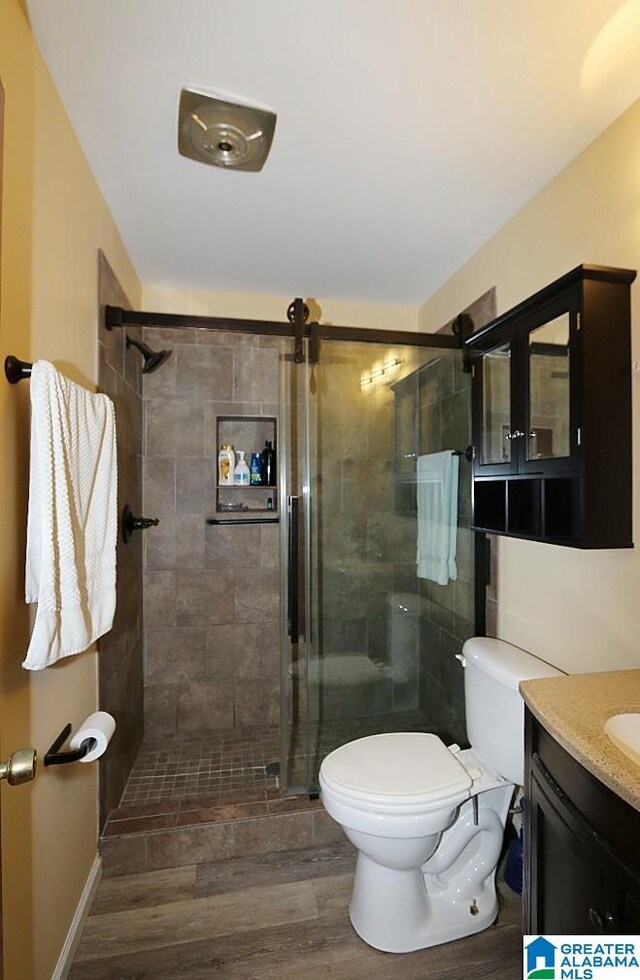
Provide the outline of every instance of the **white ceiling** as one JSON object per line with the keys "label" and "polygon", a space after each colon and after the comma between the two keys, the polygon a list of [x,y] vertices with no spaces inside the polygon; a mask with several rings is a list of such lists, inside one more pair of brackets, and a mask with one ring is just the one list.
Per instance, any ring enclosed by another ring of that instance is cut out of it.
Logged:
{"label": "white ceiling", "polygon": [[[146,284],[413,304],[421,303],[539,189],[640,95],[640,0],[333,0],[26,0],[34,33],[142,282]],[[177,151],[177,110],[181,87],[191,86],[273,108],[279,114],[270,158],[260,173],[231,172],[182,158]]]}

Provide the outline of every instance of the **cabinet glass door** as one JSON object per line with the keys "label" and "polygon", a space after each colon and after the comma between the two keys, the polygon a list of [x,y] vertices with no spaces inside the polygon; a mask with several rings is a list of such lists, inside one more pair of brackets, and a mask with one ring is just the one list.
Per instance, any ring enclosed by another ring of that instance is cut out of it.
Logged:
{"label": "cabinet glass door", "polygon": [[483,354],[481,363],[482,367],[482,445],[481,460],[482,464],[491,464],[510,463],[512,458],[512,443],[513,439],[511,419],[511,343],[505,343]]}
{"label": "cabinet glass door", "polygon": [[528,385],[527,460],[548,460],[570,456],[570,317],[568,311],[559,316],[530,331],[528,338],[529,381]]}

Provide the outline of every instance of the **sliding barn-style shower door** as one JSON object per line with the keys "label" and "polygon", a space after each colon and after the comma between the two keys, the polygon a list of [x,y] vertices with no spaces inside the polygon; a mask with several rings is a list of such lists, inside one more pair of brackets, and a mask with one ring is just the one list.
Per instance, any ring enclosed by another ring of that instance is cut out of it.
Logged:
{"label": "sliding barn-style shower door", "polygon": [[[281,360],[280,489],[283,612],[281,774],[286,791],[314,792],[321,759],[336,746],[359,736],[391,730],[432,730],[452,738],[464,739],[462,676],[455,656],[464,640],[475,632],[474,537],[470,529],[470,463],[465,454],[470,441],[470,384],[455,337],[416,337],[416,344],[396,343],[393,333],[370,332],[376,341],[362,339],[366,331],[338,331],[338,339],[322,339],[309,358],[308,340],[304,341],[304,359],[297,363],[288,342],[284,340]],[[423,459],[454,464],[456,500],[429,497],[426,508],[419,503],[418,472]],[[432,567],[418,564],[418,548],[436,548],[434,556],[447,570],[446,581],[423,576]],[[441,556],[433,542],[434,522],[450,521],[453,533],[436,535],[454,553]]]}

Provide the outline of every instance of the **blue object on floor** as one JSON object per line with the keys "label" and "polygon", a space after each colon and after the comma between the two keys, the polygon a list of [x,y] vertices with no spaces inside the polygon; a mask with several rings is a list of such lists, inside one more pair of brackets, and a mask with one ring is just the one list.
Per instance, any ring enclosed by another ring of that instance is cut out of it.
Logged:
{"label": "blue object on floor", "polygon": [[[507,857],[504,870],[504,879],[508,886],[518,895],[522,895],[523,879],[523,833],[522,826],[517,836],[512,840],[507,853]],[[521,803],[522,808],[524,811],[524,799]]]}

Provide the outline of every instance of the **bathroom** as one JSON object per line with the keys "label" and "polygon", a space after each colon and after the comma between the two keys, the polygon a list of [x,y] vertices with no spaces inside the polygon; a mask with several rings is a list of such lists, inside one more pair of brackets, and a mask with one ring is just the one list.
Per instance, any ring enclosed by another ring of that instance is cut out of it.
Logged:
{"label": "bathroom", "polygon": [[[8,0],[0,12],[0,77],[5,92],[4,117],[1,332],[4,354],[51,361],[69,377],[88,387],[98,386],[98,354],[124,342],[123,331],[103,331],[103,304],[170,314],[193,314],[284,323],[292,296],[317,294],[323,322],[375,330],[435,333],[480,297],[493,295],[486,322],[584,261],[637,269],[640,261],[634,218],[637,208],[640,109],[630,83],[608,116],[595,111],[599,96],[593,87],[593,128],[524,195],[512,211],[494,209],[492,230],[452,258],[450,269],[432,289],[426,285],[403,304],[380,291],[378,302],[365,301],[366,292],[342,285],[333,292],[318,275],[302,285],[268,285],[258,259],[249,260],[254,286],[242,285],[230,269],[226,285],[212,275],[211,285],[199,289],[166,277],[155,278],[133,263],[96,180],[100,154],[85,158],[69,119],[70,109],[57,93],[29,24],[19,0]],[[161,520],[119,549],[122,602],[118,609],[119,644],[106,655],[92,651],[28,678],[19,667],[31,627],[23,596],[24,530],[28,474],[28,384],[5,386],[2,413],[5,478],[3,556],[3,756],[32,744],[42,756],[67,721],[76,726],[107,699],[118,714],[120,748],[104,757],[99,808],[97,766],[41,768],[31,787],[4,787],[2,813],[5,977],[42,978],[61,974],[99,874],[96,863],[99,817],[119,802],[105,797],[109,786],[123,787],[142,735],[144,694],[159,738],[174,732],[188,742],[192,724],[212,721],[204,694],[217,698],[220,686],[202,674],[189,694],[174,674],[158,673],[145,690],[144,631],[156,630],[155,667],[168,658],[162,647],[165,631],[192,631],[192,669],[204,671],[197,647],[210,631],[232,635],[239,622],[200,624],[201,606],[193,570],[218,583],[229,575],[207,575],[207,534],[225,529],[198,524],[204,535],[197,569],[165,565],[170,548],[189,553],[177,528],[199,514],[196,472],[179,471],[180,454],[167,453],[176,474],[173,496],[159,457],[141,454],[145,401],[181,401],[176,354],[144,380],[157,387],[152,397],[137,389],[141,355],[122,351],[122,375],[110,380],[118,393],[136,391],[121,427],[121,483],[130,487],[132,512]],[[634,549],[585,551],[507,537],[495,538],[486,631],[533,652],[569,673],[638,668],[636,592],[640,570]],[[228,695],[215,710],[227,729],[230,690],[238,716],[278,725],[282,671],[275,639],[269,655],[219,679]],[[280,589],[268,524],[246,531],[252,567],[237,569],[238,580],[252,578],[261,602],[258,622],[242,622],[245,639],[256,625],[279,623],[282,610],[273,606]],[[330,243],[342,234],[342,252],[354,258],[376,235],[365,221],[352,234],[346,221],[324,229],[305,218],[304,198],[294,199],[290,209],[299,214],[305,240],[295,246],[312,254],[321,229]],[[147,223],[158,239],[174,235],[174,212],[148,213]],[[210,345],[196,338],[188,383],[197,388]],[[435,608],[439,636],[463,641],[452,628],[455,604]],[[158,350],[174,343],[167,334],[136,326],[126,330]],[[391,250],[381,243],[367,279],[384,281]],[[276,378],[273,397],[250,399],[253,414],[277,415]],[[257,222],[250,222],[254,244],[264,255],[278,251]],[[618,5],[593,5],[592,39]],[[164,588],[181,578],[182,604],[168,607]],[[176,93],[171,89],[169,117],[156,127],[174,137]],[[293,37],[288,33],[290,69],[305,69]],[[155,599],[153,624],[143,620],[142,590]],[[306,817],[295,812],[282,821],[302,835]],[[248,369],[247,386],[267,380],[263,367]],[[229,259],[214,248],[205,260],[213,267]],[[262,88],[256,81],[238,87],[261,99]],[[625,48],[607,61],[625,71]],[[633,349],[637,350],[637,305],[633,291]],[[251,357],[269,359],[270,348],[260,342]],[[273,227],[285,246],[284,211]],[[216,609],[232,608],[232,594],[217,597]],[[475,131],[474,155],[487,143],[486,134]],[[270,748],[269,762],[281,758],[279,738]],[[438,723],[454,740],[460,737],[446,719]],[[332,50],[333,39],[320,34],[319,49]],[[215,171],[203,167],[199,179],[205,187]],[[345,278],[356,276],[351,260],[343,260]],[[459,680],[458,662],[440,664]],[[565,39],[573,31],[566,22],[555,34]],[[224,572],[233,558],[220,545]],[[320,160],[325,179],[333,171],[324,156]],[[426,234],[432,222],[424,208],[421,222]],[[530,144],[523,142],[519,160],[529,159]],[[442,672],[430,679],[430,690],[437,691]],[[464,562],[464,526],[457,557]],[[261,175],[228,174],[245,182]],[[447,447],[465,450],[457,435]],[[402,34],[419,64],[424,59]],[[165,537],[171,524],[176,528],[172,544]],[[447,708],[438,697],[431,711]],[[372,74],[361,60],[362,79]],[[101,76],[113,79],[112,65]],[[158,200],[168,198],[156,184]]]}

